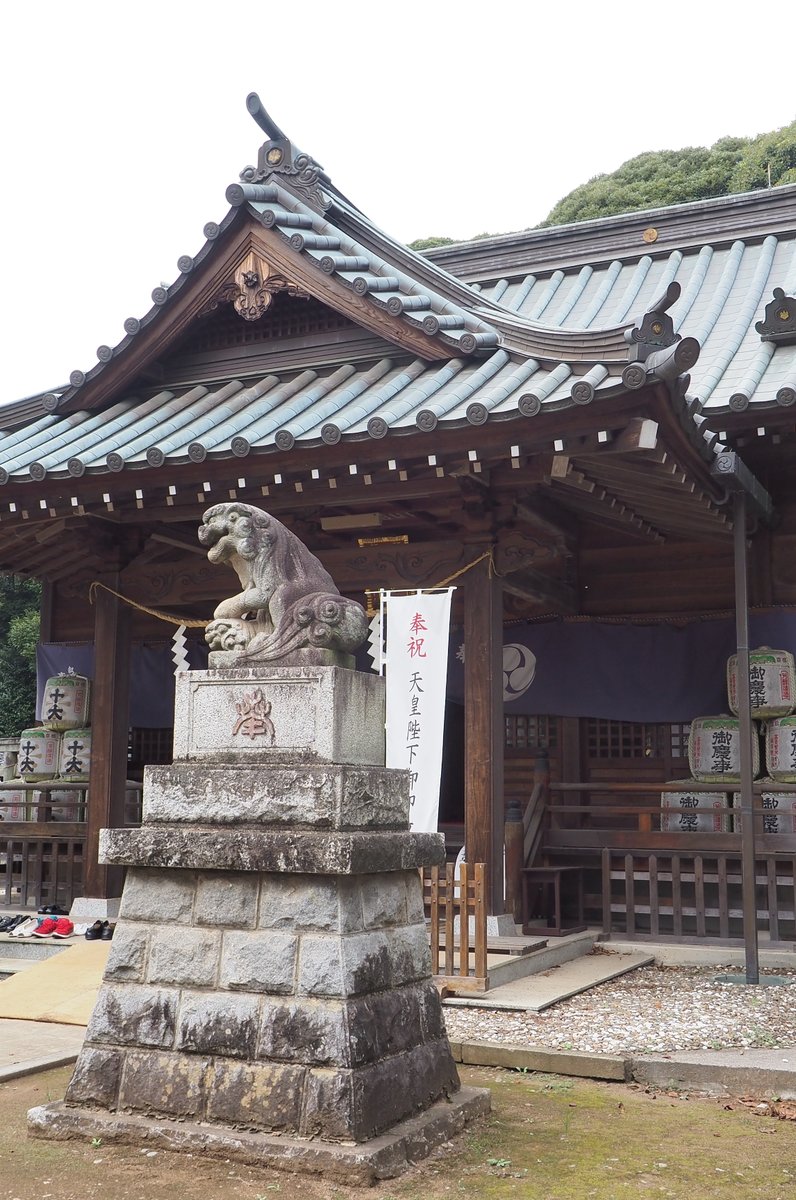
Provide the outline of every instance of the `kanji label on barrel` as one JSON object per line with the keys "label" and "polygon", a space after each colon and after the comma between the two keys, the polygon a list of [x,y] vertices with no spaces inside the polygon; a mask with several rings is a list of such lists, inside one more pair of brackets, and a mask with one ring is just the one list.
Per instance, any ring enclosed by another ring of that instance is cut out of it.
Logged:
{"label": "kanji label on barrel", "polygon": [[386,766],[408,769],[410,784],[410,826],[413,831],[433,832],[437,831],[447,676],[448,645],[452,588],[437,592],[385,593],[386,629]]}

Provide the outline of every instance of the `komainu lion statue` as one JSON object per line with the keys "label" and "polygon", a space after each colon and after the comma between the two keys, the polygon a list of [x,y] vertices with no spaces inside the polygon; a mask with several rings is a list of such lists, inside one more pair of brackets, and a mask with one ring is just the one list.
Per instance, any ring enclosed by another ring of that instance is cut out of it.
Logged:
{"label": "komainu lion statue", "polygon": [[288,666],[306,664],[353,666],[353,653],[367,637],[367,618],[360,604],[341,596],[328,572],[299,539],[274,517],[250,505],[235,502],[216,505],[205,512],[197,534],[211,563],[228,563],[238,575],[242,591],[219,604],[205,634],[211,652],[210,667],[271,663]]}

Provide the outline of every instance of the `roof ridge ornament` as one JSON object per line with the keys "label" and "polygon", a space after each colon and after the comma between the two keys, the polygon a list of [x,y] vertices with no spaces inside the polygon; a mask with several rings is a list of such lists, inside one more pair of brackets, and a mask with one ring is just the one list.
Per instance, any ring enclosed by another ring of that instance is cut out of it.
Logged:
{"label": "roof ridge ornament", "polygon": [[625,338],[635,350],[634,361],[644,361],[654,352],[671,346],[680,339],[680,335],[675,333],[673,321],[667,310],[674,304],[681,294],[681,285],[676,281],[671,281],[665,290],[650,306],[637,325],[625,333]]}
{"label": "roof ridge ornament", "polygon": [[257,167],[248,165],[240,173],[240,179],[245,183],[259,183],[271,180],[273,176],[279,176],[280,183],[318,211],[325,212],[332,201],[322,190],[321,183],[331,183],[323,169],[312,157],[298,149],[287,137],[266,111],[257,93],[253,92],[247,96],[246,103],[247,110],[269,139],[259,149]]}
{"label": "roof ridge ornament", "polygon": [[762,341],[783,344],[788,344],[796,342],[796,298],[786,295],[782,287],[774,287],[773,292],[773,299],[766,304],[764,319],[756,322],[754,326]]}

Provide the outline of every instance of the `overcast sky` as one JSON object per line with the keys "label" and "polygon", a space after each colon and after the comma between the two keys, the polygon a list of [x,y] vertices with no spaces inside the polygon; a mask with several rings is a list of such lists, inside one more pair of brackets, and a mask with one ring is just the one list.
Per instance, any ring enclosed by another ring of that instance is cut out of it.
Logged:
{"label": "overcast sky", "polygon": [[434,234],[460,238],[533,226],[573,187],[645,150],[709,144],[725,134],[752,135],[787,124],[795,117],[790,84],[796,16],[787,6],[772,18],[753,6],[733,9],[728,3],[674,0],[652,9],[622,0],[541,5],[528,0],[457,1],[267,0],[224,5],[198,0],[37,2],[3,5],[0,44],[3,165],[0,181],[4,257],[0,310],[3,350],[1,401],[62,385],[73,368],[90,369],[98,345],[118,343],[125,317],[148,311],[152,288],[177,277],[177,257],[200,249],[204,223],[224,217],[226,188],[255,157],[264,136],[245,111],[245,96],[254,89],[285,134],[322,164],[338,186],[378,224],[403,241]]}

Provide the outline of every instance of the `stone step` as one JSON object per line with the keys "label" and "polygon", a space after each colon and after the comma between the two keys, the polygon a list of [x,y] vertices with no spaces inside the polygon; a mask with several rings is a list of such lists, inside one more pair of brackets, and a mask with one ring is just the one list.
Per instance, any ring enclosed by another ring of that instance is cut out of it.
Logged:
{"label": "stone step", "polygon": [[35,966],[38,960],[33,958],[2,956],[0,959],[0,980]]}
{"label": "stone step", "polygon": [[454,1006],[539,1012],[559,1002],[655,961],[654,956],[643,952],[621,953],[583,954],[566,962],[537,973],[496,986],[478,997],[453,997],[444,999],[444,1006]]}
{"label": "stone step", "polygon": [[545,939],[546,944],[528,954],[520,956],[506,957],[490,963],[489,969],[490,991],[505,984],[547,971],[564,963],[590,953],[598,936],[597,931],[588,931]]}
{"label": "stone step", "polygon": [[47,941],[31,937],[21,938],[0,933],[0,971],[6,971],[6,961],[10,959],[24,959],[30,961],[40,961],[62,951],[69,943],[64,941],[59,942],[54,940]]}

